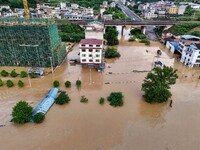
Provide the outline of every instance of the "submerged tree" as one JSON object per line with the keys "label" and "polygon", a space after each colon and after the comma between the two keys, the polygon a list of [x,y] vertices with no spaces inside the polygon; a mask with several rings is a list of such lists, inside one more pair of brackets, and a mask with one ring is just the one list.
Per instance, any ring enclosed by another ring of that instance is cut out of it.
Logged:
{"label": "submerged tree", "polygon": [[118,36],[118,32],[116,28],[112,27],[109,27],[106,32],[105,37],[106,41],[107,39],[107,44],[113,46],[114,45],[118,45],[119,42],[117,36]]}
{"label": "submerged tree", "polygon": [[123,97],[124,97],[122,93],[123,92],[112,92],[107,98],[110,103],[110,105],[115,107],[118,106],[123,106],[124,102],[123,101]]}
{"label": "submerged tree", "polygon": [[55,103],[61,105],[66,104],[64,103],[69,103],[70,99],[68,95],[67,95],[65,91],[61,91],[61,92],[57,98],[55,99]]}
{"label": "submerged tree", "polygon": [[42,113],[40,112],[36,114],[33,116],[33,122],[39,124],[37,123],[42,123],[44,121],[45,117],[46,116]]}
{"label": "submerged tree", "polygon": [[159,68],[159,67],[154,68],[152,72],[148,73],[147,77],[145,79],[143,84],[142,85],[142,90],[146,93],[143,95],[146,102],[151,103],[159,103],[166,102],[172,95],[170,91],[169,92],[170,86],[176,83],[176,79],[178,78],[177,73],[176,75],[177,70],[175,70],[171,67],[164,66],[163,68]]}
{"label": "submerged tree", "polygon": [[29,105],[26,101],[21,101],[19,102],[13,107],[12,116],[13,117],[11,121],[18,124],[22,124],[28,122],[32,115],[32,113],[33,107]]}

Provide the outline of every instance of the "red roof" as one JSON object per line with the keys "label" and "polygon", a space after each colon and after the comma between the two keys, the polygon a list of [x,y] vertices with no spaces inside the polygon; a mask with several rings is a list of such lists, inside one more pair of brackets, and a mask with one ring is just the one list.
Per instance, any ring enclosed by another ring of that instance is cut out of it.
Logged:
{"label": "red roof", "polygon": [[99,39],[82,39],[80,42],[80,44],[97,44],[101,45],[103,41]]}

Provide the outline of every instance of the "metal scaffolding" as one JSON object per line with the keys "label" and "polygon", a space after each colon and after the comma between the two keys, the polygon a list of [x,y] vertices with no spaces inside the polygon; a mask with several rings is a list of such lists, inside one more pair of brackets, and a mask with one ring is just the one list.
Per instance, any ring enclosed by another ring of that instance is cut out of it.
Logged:
{"label": "metal scaffolding", "polygon": [[50,58],[53,58],[53,65],[54,67],[60,64],[63,60],[66,55],[66,51],[65,44],[61,43],[61,39],[58,33],[57,27],[53,19],[42,19],[34,18],[36,19],[29,18],[31,19],[25,18],[2,18],[0,21],[0,66],[26,66],[47,67],[51,66]]}

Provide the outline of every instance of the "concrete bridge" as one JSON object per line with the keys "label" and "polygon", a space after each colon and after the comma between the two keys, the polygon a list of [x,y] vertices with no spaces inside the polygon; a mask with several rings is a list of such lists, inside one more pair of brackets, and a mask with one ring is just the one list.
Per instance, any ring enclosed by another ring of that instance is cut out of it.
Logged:
{"label": "concrete bridge", "polygon": [[[102,23],[103,25],[104,23],[104,28],[111,26],[122,26],[122,30],[121,33],[123,36],[123,31],[126,26],[130,26],[139,27],[141,28],[143,33],[145,34],[146,32],[146,26],[152,26],[159,27],[168,28],[174,25],[178,24],[178,22],[166,21],[143,21],[145,20],[140,21],[136,21],[132,20],[133,21],[119,20],[114,20],[106,21],[100,20],[98,21]],[[88,23],[93,21],[95,20],[75,20],[71,21],[63,20],[59,20],[58,19],[57,24],[67,24],[72,23],[72,22],[77,24],[81,26],[82,27],[88,26],[87,25]]]}
{"label": "concrete bridge", "polygon": [[[178,24],[177,22],[169,21],[137,21],[131,20],[133,21],[119,20],[112,20],[108,21],[98,20],[100,22],[104,24],[104,26],[153,26],[151,25],[156,26],[172,26]],[[88,24],[89,22],[96,21],[94,20],[75,20],[71,21],[63,20],[58,20],[57,23],[60,24],[68,24],[73,22],[79,24],[80,26],[84,26]]]}

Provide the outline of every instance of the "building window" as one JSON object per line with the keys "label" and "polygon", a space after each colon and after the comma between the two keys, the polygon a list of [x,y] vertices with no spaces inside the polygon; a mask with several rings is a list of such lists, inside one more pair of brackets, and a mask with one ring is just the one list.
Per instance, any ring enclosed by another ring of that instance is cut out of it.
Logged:
{"label": "building window", "polygon": [[190,59],[187,60],[190,61]]}
{"label": "building window", "polygon": [[92,57],[92,54],[89,54],[89,57]]}
{"label": "building window", "polygon": [[84,47],[85,47],[85,44],[80,45]]}
{"label": "building window", "polygon": [[93,47],[93,45],[89,45],[89,47]]}
{"label": "building window", "polygon": [[82,54],[82,57],[86,57],[86,54]]}
{"label": "building window", "polygon": [[90,58],[89,62],[93,62],[92,58],[91,60]]}
{"label": "building window", "polygon": [[98,54],[96,54],[96,57],[100,57],[100,55]]}
{"label": "building window", "polygon": [[93,50],[94,49],[89,49],[89,52],[92,52]]}
{"label": "building window", "polygon": [[100,50],[96,50],[96,52],[100,52]]}
{"label": "building window", "polygon": [[188,56],[191,57],[191,54]]}
{"label": "building window", "polygon": [[188,54],[187,52],[186,55]]}
{"label": "building window", "polygon": [[97,58],[96,62],[100,62],[99,58],[98,60]]}
{"label": "building window", "polygon": [[82,59],[82,62],[86,62],[86,59]]}
{"label": "building window", "polygon": [[199,56],[196,58],[200,58],[200,54]]}
{"label": "building window", "polygon": [[82,49],[82,52],[86,52],[86,50],[84,49]]}
{"label": "building window", "polygon": [[100,45],[96,45],[96,47],[100,47]]}
{"label": "building window", "polygon": [[196,63],[200,63],[200,60],[196,60]]}

